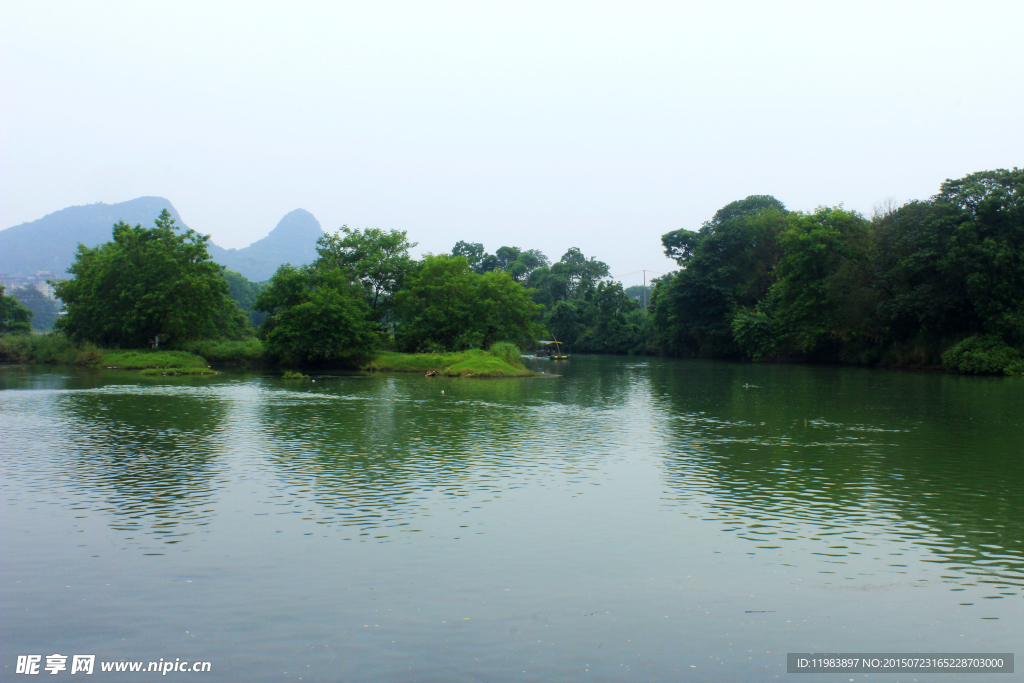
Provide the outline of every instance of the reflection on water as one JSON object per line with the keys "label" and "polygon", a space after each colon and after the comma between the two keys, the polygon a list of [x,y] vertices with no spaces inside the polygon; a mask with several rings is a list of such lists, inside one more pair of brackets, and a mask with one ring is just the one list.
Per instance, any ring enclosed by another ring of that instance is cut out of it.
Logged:
{"label": "reflection on water", "polygon": [[1014,383],[932,375],[868,372],[848,369],[738,365],[582,357],[556,368],[565,376],[553,379],[472,382],[399,377],[324,376],[318,387],[264,379],[147,384],[123,383],[123,377],[6,374],[4,391],[5,443],[7,474],[34,493],[66,492],[80,505],[111,513],[111,526],[176,543],[216,515],[218,490],[237,487],[251,469],[269,471],[277,482],[273,505],[288,507],[320,523],[348,525],[379,539],[389,538],[389,530],[412,531],[444,499],[466,498],[483,505],[513,489],[543,484],[553,472],[591,478],[612,460],[656,454],[667,488],[664,503],[699,505],[701,519],[712,520],[752,543],[751,552],[783,550],[783,564],[814,556],[839,575],[863,573],[864,563],[849,563],[854,556],[871,556],[878,571],[907,572],[901,551],[878,556],[881,540],[903,541],[930,551],[954,584],[990,583],[1003,595],[1016,594],[1024,583],[1024,460],[1021,456],[1021,392]]}
{"label": "reflection on water", "polygon": [[187,386],[160,386],[111,385],[75,390],[45,389],[5,394],[4,410],[9,417],[5,425],[4,443],[9,453],[19,453],[18,459],[6,463],[8,476],[14,478],[23,492],[45,496],[60,491],[62,501],[70,495],[76,508],[88,507],[111,514],[111,525],[118,530],[153,534],[167,543],[175,543],[192,528],[203,525],[212,513],[213,491],[221,482],[215,460],[220,425],[226,409],[213,391]]}
{"label": "reflection on water", "polygon": [[[1013,382],[983,381],[929,374],[888,374],[830,368],[767,368],[696,364],[686,378],[668,372],[654,379],[676,447],[663,464],[672,499],[699,502],[704,516],[752,543],[752,551],[781,551],[820,558],[822,570],[850,580],[869,574],[909,574],[907,555],[917,548],[933,554],[924,560],[944,564],[942,578],[955,591],[978,584],[990,584],[986,598],[1021,595],[1024,579],[1024,500],[1020,388]],[[698,374],[699,393],[692,391]]]}
{"label": "reflection on water", "polygon": [[[135,617],[166,612],[168,633],[185,632],[195,609],[173,586],[210,581],[203,608],[209,623],[247,633],[259,624],[282,650],[306,647],[341,621],[358,630],[395,615],[387,633],[346,654],[353,680],[405,680],[382,664],[404,645],[447,672],[443,644],[455,605],[489,605],[452,658],[484,658],[479,677],[502,678],[506,662],[547,661],[536,677],[571,679],[595,661],[610,681],[643,644],[685,637],[724,663],[736,637],[735,611],[716,616],[707,605],[726,604],[749,616],[755,591],[776,608],[816,615],[822,598],[790,589],[811,576],[833,606],[837,588],[864,591],[856,609],[889,609],[874,589],[912,587],[941,609],[967,609],[966,620],[1013,625],[1000,606],[1024,596],[1024,393],[1021,382],[823,367],[770,366],[579,356],[567,364],[536,363],[556,377],[479,381],[395,375],[336,375],[298,384],[260,373],[149,379],[120,373],[0,367],[0,492],[11,520],[4,541],[13,548],[3,564],[6,608],[24,612],[69,580],[48,562],[65,563],[72,533],[103,583],[131,582],[153,570],[160,579],[139,583]],[[848,644],[828,626],[857,618],[849,611],[812,626],[788,613],[770,631],[781,639],[785,628],[806,629],[773,648],[805,646],[818,632]],[[644,651],[646,678],[674,677],[681,670],[660,650]],[[544,637],[530,630],[562,619],[563,645],[539,652]],[[64,616],[101,630],[113,622],[68,607]],[[36,635],[57,627],[35,611],[23,628]],[[603,614],[611,620],[596,631],[563,620]],[[251,634],[217,651],[247,658]],[[275,681],[286,659],[274,660],[264,678]],[[652,623],[693,612],[684,624]],[[934,633],[960,635],[963,625],[953,624]],[[760,630],[741,649],[767,642]],[[167,564],[134,565],[138,558]]]}

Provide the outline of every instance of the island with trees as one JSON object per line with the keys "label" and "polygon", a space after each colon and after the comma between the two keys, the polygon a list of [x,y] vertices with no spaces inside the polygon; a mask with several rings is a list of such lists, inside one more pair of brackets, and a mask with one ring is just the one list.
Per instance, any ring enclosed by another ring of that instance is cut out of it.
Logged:
{"label": "island with trees", "polygon": [[[726,205],[696,231],[681,229],[662,235],[663,250],[679,269],[655,280],[649,288],[628,288],[610,279],[608,265],[572,247],[554,263],[539,250],[503,245],[491,255],[481,243],[458,241],[449,253],[412,258],[406,231],[342,228],[317,240],[315,261],[304,266],[281,265],[267,281],[258,283],[211,260],[208,237],[180,228],[166,209],[151,227],[116,223],[111,241],[91,249],[80,244],[67,279],[51,282],[64,310],[59,313],[31,292],[19,292],[21,301],[0,292],[0,359],[18,362],[66,362],[179,374],[212,372],[210,364],[269,365],[283,367],[331,366],[483,377],[529,375],[519,356],[541,337],[556,338],[574,353],[652,354],[685,357],[940,368],[968,374],[1024,374],[1024,170],[985,171],[945,182],[932,199],[879,207],[870,218],[840,206],[792,212],[773,196],[755,195]],[[50,334],[29,334],[36,322]]]}

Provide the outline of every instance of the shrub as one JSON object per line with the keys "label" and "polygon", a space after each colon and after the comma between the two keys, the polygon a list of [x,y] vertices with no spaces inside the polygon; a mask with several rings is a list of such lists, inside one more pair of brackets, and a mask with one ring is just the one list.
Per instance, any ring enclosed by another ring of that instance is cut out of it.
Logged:
{"label": "shrub", "polygon": [[771,321],[766,313],[759,311],[752,311],[740,308],[731,321],[731,327],[734,339],[739,347],[745,355],[756,361],[773,358],[777,355],[777,344],[773,331]]}
{"label": "shrub", "polygon": [[498,358],[515,367],[522,367],[521,352],[519,348],[515,344],[508,342],[497,342],[492,344],[489,350],[490,354]]}
{"label": "shrub", "polygon": [[1024,361],[1020,350],[1009,346],[1000,337],[991,335],[977,335],[964,339],[945,352],[942,357],[943,364],[947,369],[963,374],[996,374],[1019,375],[1024,374]]}
{"label": "shrub", "polygon": [[226,340],[201,340],[176,344],[175,348],[189,352],[202,357],[212,363],[251,365],[261,364],[264,360],[264,348],[259,339],[251,338],[238,341]]}
{"label": "shrub", "polygon": [[49,333],[36,335],[18,334],[7,334],[0,338],[0,361],[23,363],[62,364],[71,364],[86,365],[96,363],[102,354],[102,350],[90,343],[75,344],[61,333]]}
{"label": "shrub", "polygon": [[283,374],[282,378],[286,380],[299,380],[310,379],[307,375],[297,371],[287,371]]}

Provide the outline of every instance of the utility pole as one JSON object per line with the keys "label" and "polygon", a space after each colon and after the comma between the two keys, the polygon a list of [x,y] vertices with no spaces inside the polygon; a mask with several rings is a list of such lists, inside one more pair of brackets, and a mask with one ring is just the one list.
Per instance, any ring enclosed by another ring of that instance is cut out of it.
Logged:
{"label": "utility pole", "polygon": [[643,307],[645,311],[647,307],[646,276],[646,270],[643,270],[643,299],[644,305]]}

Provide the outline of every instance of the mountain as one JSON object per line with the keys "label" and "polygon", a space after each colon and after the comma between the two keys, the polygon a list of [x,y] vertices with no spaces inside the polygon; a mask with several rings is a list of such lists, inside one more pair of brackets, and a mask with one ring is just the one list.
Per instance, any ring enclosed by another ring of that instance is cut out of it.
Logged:
{"label": "mountain", "polygon": [[[112,225],[119,221],[151,227],[162,210],[166,208],[179,226],[186,228],[176,210],[167,199],[160,197],[142,197],[113,205],[101,203],[66,208],[47,215],[42,218],[0,231],[0,273],[11,275],[31,275],[41,270],[60,274],[65,272],[73,261],[79,242],[93,248],[112,239]],[[287,263],[300,266],[316,259],[315,243],[324,234],[319,223],[310,212],[298,208],[286,215],[267,236],[242,249],[225,249],[208,242],[209,252],[213,260],[258,282],[269,279],[280,264]]]}
{"label": "mountain", "polygon": [[29,275],[41,270],[62,274],[73,261],[79,242],[93,248],[112,239],[112,226],[120,220],[133,225],[140,224],[151,226],[162,210],[166,208],[181,226],[180,216],[169,201],[161,197],[141,197],[117,204],[96,204],[68,207],[27,223],[0,230],[0,272],[15,275]]}
{"label": "mountain", "polygon": [[250,280],[257,282],[268,280],[282,263],[290,263],[297,266],[313,262],[317,257],[316,242],[324,233],[319,222],[311,213],[303,209],[296,209],[285,215],[271,232],[265,237],[242,249],[225,249],[210,243],[209,248],[210,256],[214,261],[240,273]]}

